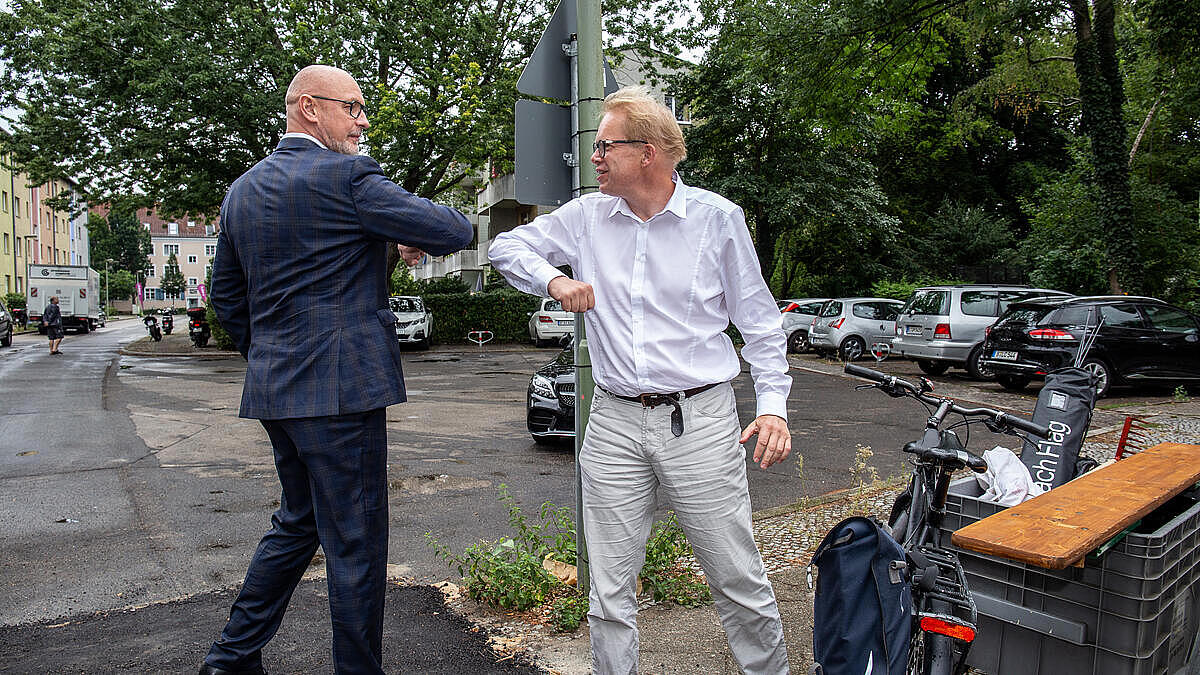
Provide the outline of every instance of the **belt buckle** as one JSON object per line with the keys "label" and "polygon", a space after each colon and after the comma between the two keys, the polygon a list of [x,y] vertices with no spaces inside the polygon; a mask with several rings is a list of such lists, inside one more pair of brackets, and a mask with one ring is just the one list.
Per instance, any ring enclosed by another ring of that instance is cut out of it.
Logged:
{"label": "belt buckle", "polygon": [[644,407],[652,408],[659,404],[655,399],[661,395],[657,394],[640,394],[637,398]]}

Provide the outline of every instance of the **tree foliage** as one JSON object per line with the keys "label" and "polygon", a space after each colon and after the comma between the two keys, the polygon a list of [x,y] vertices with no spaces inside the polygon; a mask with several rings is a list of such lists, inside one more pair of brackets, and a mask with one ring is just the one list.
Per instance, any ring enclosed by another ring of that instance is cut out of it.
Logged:
{"label": "tree foliage", "polygon": [[163,273],[159,285],[164,294],[172,296],[172,300],[177,296],[181,296],[186,287],[186,282],[180,270],[176,254],[171,253],[164,267]]}
{"label": "tree foliage", "polygon": [[102,268],[105,261],[111,259],[110,269],[127,271],[137,273],[145,269],[148,263],[147,257],[152,253],[151,234],[141,226],[133,215],[120,215],[112,212],[106,217],[93,213],[88,216],[88,228],[90,257],[93,267]]}

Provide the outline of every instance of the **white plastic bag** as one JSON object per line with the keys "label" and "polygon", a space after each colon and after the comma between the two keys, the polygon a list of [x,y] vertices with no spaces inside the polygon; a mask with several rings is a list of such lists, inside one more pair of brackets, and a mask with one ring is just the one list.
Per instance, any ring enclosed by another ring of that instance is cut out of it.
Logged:
{"label": "white plastic bag", "polygon": [[984,492],[978,499],[1008,506],[1013,506],[1043,493],[1044,489],[1033,481],[1028,469],[1010,449],[1001,446],[997,446],[985,452],[983,456],[988,466],[986,473],[974,474]]}

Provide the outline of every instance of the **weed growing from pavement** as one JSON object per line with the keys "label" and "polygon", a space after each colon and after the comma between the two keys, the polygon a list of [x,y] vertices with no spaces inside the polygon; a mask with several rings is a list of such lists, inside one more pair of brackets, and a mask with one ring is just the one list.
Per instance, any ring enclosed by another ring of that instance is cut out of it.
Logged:
{"label": "weed growing from pavement", "polygon": [[[513,534],[497,541],[482,541],[467,547],[460,556],[438,542],[432,533],[426,532],[425,538],[436,554],[463,577],[467,597],[494,607],[522,611],[541,606],[550,624],[560,631],[576,631],[587,612],[588,602],[575,586],[567,586],[542,565],[547,558],[570,565],[576,564],[575,528],[572,510],[546,501],[540,506],[537,522],[531,522],[508,492],[505,485],[500,485],[499,500],[508,506],[508,518]],[[681,528],[672,513],[667,520],[656,523],[648,540],[642,580],[655,601],[667,601],[686,606],[694,606],[711,600],[709,589],[703,580],[678,561],[693,554]]]}
{"label": "weed growing from pavement", "polygon": [[1185,403],[1190,401],[1190,398],[1186,388],[1182,385],[1178,385],[1173,392],[1173,400],[1177,403]]}

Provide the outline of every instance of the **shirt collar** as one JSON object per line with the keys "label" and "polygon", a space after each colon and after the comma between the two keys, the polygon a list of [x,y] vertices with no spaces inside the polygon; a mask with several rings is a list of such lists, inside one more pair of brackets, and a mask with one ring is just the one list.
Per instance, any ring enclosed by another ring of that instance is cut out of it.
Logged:
{"label": "shirt collar", "polygon": [[323,143],[316,138],[306,133],[300,132],[287,132],[282,137],[283,139],[292,138],[300,138],[309,140],[314,143],[322,149],[328,149]]}
{"label": "shirt collar", "polygon": [[[674,214],[681,220],[686,220],[686,196],[687,188],[676,171],[672,171],[671,179],[675,186],[672,194],[663,210],[648,219],[651,220],[665,212],[670,212]],[[608,216],[622,213],[636,220],[640,220],[633,212],[624,198],[617,198]]]}

